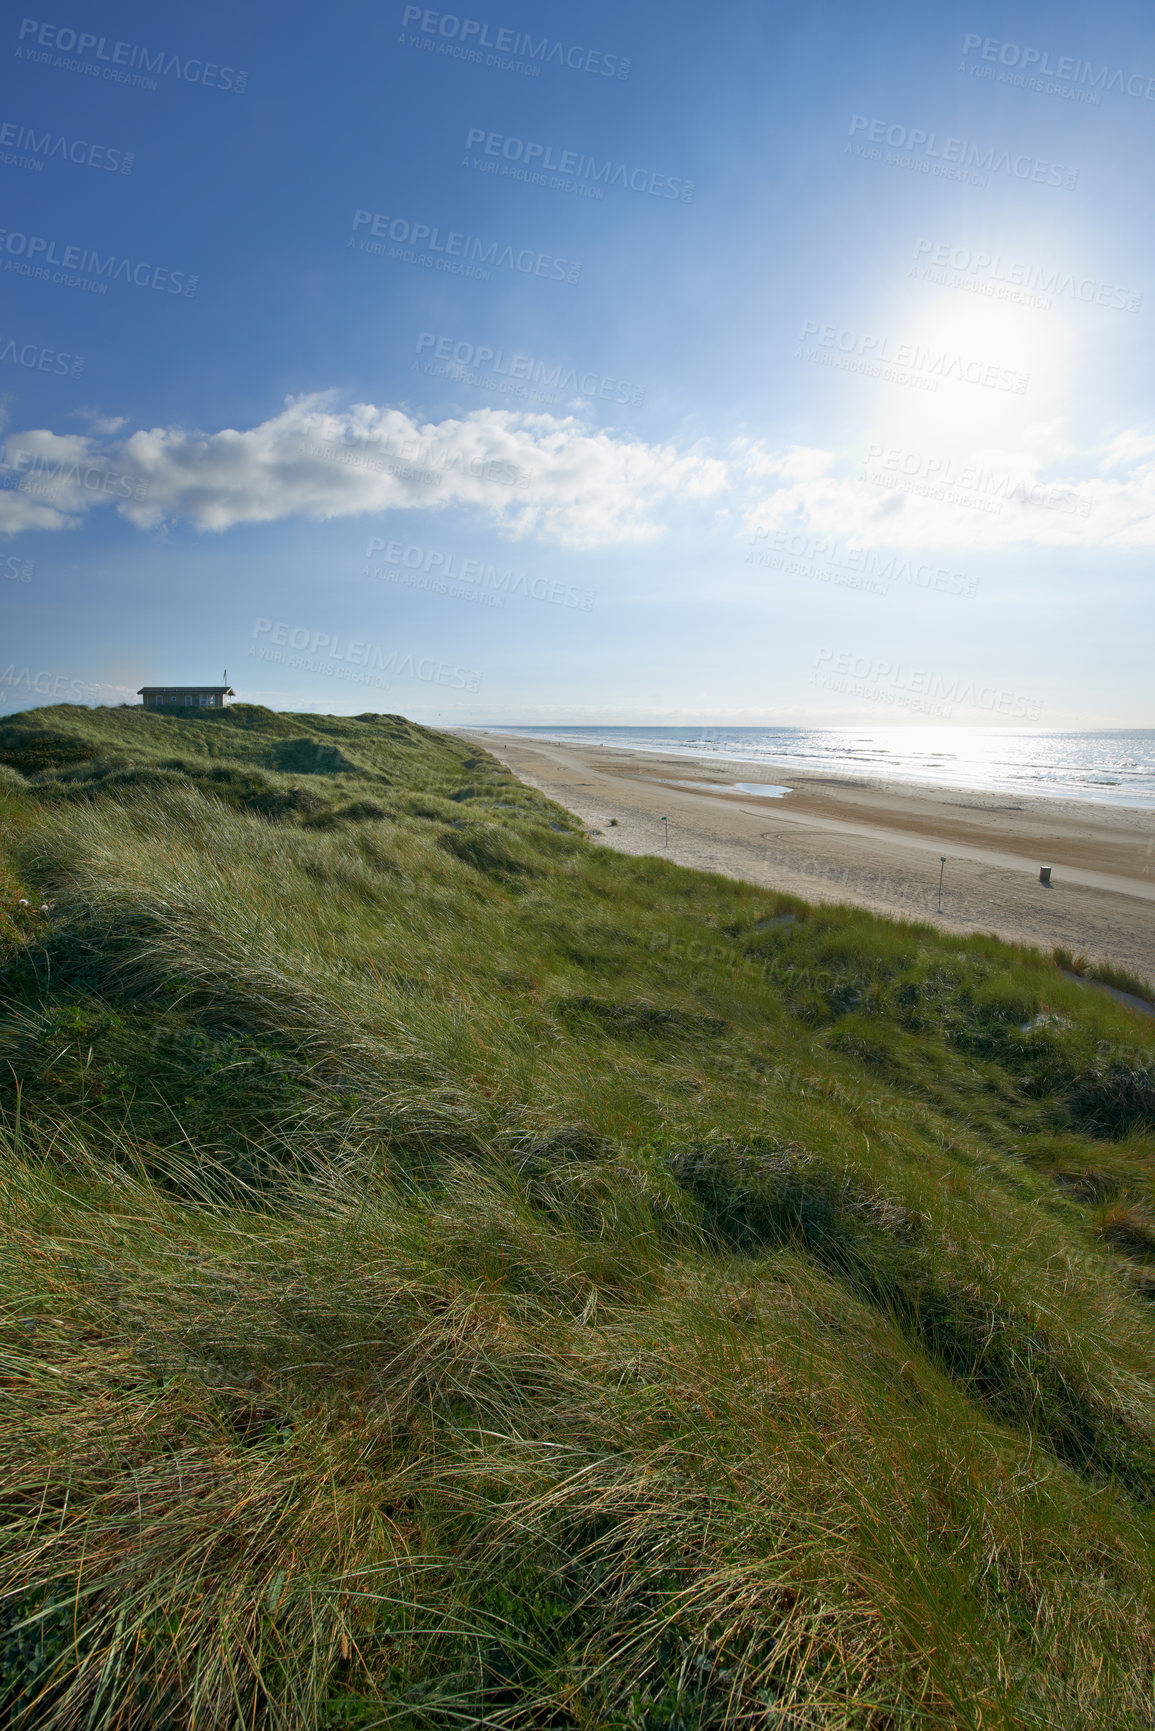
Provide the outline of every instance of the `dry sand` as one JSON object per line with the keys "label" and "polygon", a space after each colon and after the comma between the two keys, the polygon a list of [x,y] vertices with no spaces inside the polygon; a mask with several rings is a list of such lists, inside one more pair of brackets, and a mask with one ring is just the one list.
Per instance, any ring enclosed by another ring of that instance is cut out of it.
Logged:
{"label": "dry sand", "polygon": [[[945,930],[990,932],[1049,950],[1057,944],[1093,959],[1104,958],[1155,981],[1155,812],[1062,799],[866,781],[774,766],[548,741],[471,728],[457,731],[486,748],[523,780],[578,816],[602,845],[633,854],[660,854],[680,864],[720,872],[819,902],[845,902],[891,916],[928,920]],[[741,793],[738,782],[779,782],[792,790],[781,799]],[[940,856],[947,855],[941,915],[936,914]],[[1039,866],[1053,867],[1051,888],[1039,884]],[[668,817],[668,849],[661,817]]]}

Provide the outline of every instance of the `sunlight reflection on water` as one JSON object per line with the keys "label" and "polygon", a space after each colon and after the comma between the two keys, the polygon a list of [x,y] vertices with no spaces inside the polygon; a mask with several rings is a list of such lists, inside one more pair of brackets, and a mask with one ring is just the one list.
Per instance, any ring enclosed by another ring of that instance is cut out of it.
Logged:
{"label": "sunlight reflection on water", "polygon": [[[989,791],[1047,795],[1138,807],[1155,807],[1155,730],[1063,731],[962,728],[848,728],[830,729],[751,727],[518,726],[499,729],[514,734],[739,762],[801,768],[873,782],[899,781]],[[762,791],[779,784],[737,784],[744,792]]]}

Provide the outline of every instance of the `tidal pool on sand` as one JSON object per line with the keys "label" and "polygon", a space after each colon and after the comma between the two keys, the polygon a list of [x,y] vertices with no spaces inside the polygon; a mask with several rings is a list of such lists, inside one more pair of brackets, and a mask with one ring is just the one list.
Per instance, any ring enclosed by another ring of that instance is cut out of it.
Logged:
{"label": "tidal pool on sand", "polygon": [[792,791],[790,787],[758,782],[726,783],[713,783],[694,781],[676,781],[674,785],[694,789],[705,789],[709,791],[735,791],[752,795],[779,798]]}

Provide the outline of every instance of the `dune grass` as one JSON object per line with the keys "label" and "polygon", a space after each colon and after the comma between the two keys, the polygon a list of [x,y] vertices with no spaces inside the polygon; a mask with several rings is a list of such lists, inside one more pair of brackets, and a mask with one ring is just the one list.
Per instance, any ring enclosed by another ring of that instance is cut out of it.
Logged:
{"label": "dune grass", "polygon": [[239,706],[191,718],[55,708],[0,722],[0,1077],[4,1244],[0,1267],[0,1712],[11,1727],[608,1727],[615,1731],[697,1728],[1150,1727],[1155,1699],[1155,1025],[1064,974],[1068,959],[803,902],[715,876],[592,847],[574,820],[466,745],[392,717],[283,716]]}

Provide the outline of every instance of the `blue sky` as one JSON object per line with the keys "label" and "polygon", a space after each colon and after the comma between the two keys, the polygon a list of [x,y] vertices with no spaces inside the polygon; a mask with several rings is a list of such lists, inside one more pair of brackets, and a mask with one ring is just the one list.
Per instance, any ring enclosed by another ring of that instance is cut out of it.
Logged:
{"label": "blue sky", "polygon": [[1150,415],[1155,24],[1140,7],[849,6],[540,5],[473,0],[457,12],[408,6],[184,6],[46,6],[0,35],[0,253],[3,462],[0,472],[0,712],[53,700],[130,701],[139,684],[229,679],[241,697],[289,709],[400,711],[428,721],[920,723],[1119,727],[1149,723],[1155,436]]}

